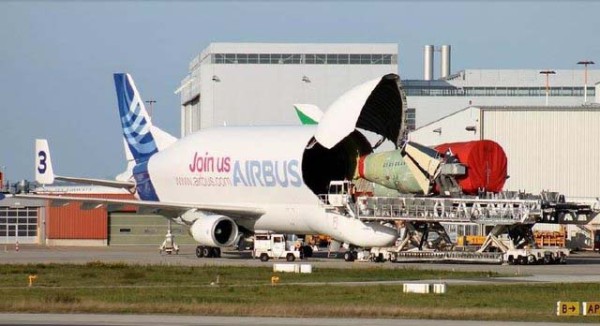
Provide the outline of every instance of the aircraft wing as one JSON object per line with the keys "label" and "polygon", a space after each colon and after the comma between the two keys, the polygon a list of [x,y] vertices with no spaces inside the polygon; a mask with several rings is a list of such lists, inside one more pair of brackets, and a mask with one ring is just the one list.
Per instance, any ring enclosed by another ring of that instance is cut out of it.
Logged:
{"label": "aircraft wing", "polygon": [[90,209],[97,208],[104,205],[110,210],[116,210],[127,205],[137,206],[139,211],[146,213],[154,213],[162,215],[169,218],[174,218],[189,210],[194,209],[205,212],[225,215],[234,218],[245,218],[256,219],[265,213],[264,209],[253,207],[248,207],[224,205],[215,205],[191,203],[177,203],[163,202],[147,201],[132,199],[115,199],[86,197],[64,196],[57,195],[53,196],[49,195],[25,194],[15,194],[14,197],[27,199],[50,200],[52,205],[64,205],[70,202],[80,202],[83,209]]}
{"label": "aircraft wing", "polygon": [[133,193],[135,192],[135,183],[131,181],[106,180],[102,179],[78,178],[74,177],[54,176],[54,180],[64,181],[81,184],[92,185],[96,185],[117,188],[123,188]]}

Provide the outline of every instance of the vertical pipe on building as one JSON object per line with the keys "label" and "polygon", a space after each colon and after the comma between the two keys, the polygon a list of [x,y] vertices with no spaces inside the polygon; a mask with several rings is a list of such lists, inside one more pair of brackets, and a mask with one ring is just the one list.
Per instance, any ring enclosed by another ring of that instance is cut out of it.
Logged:
{"label": "vertical pipe on building", "polygon": [[451,46],[449,45],[442,45],[440,49],[440,58],[441,56],[440,65],[440,79],[446,78],[450,75],[451,67]]}
{"label": "vertical pipe on building", "polygon": [[432,45],[425,45],[424,48],[424,58],[423,56],[424,64],[424,74],[423,79],[426,80],[432,80],[433,78],[433,70],[434,50],[434,46]]}

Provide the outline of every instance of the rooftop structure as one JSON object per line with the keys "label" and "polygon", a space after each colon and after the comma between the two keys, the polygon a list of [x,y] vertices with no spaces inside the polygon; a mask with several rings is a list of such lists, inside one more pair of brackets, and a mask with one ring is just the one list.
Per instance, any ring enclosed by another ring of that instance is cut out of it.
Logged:
{"label": "rooftop structure", "polygon": [[[546,75],[540,74],[540,70],[479,70],[467,69],[451,75],[445,79],[431,80],[405,80],[404,85],[407,95],[408,108],[413,108],[415,113],[416,127],[420,127],[466,107],[473,105],[535,106],[545,105],[546,97]],[[556,74],[550,75],[548,91],[550,106],[575,106],[584,104],[584,70],[555,70]],[[600,70],[588,71],[588,79],[589,83],[587,88],[588,104],[592,101],[596,93],[596,88],[594,84],[600,82]]]}

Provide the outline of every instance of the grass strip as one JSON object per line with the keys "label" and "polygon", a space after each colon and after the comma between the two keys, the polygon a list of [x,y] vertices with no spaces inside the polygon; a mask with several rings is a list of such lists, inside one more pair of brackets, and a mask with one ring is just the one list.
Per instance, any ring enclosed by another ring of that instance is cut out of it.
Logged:
{"label": "grass strip", "polygon": [[[447,293],[442,295],[404,294],[401,285],[366,285],[354,286],[332,285],[309,286],[288,284],[308,282],[364,281],[469,278],[496,276],[486,273],[428,271],[409,269],[315,269],[312,274],[279,274],[282,283],[270,286],[271,269],[267,267],[180,267],[93,263],[85,265],[0,265],[0,312],[157,313],[238,316],[395,318],[411,318],[526,321],[599,322],[599,317],[559,317],[555,315],[556,301],[598,301],[600,284],[533,284],[449,285]],[[32,288],[26,286],[26,278],[31,272],[39,276]],[[220,283],[210,286],[216,280],[218,274]]]}

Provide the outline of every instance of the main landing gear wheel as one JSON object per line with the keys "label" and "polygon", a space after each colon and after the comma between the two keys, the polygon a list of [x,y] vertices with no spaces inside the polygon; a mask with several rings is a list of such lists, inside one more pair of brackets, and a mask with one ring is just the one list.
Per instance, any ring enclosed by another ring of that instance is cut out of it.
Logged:
{"label": "main landing gear wheel", "polygon": [[346,251],[344,254],[344,260],[348,262],[351,262],[355,260],[355,256],[353,252],[351,251]]}
{"label": "main landing gear wheel", "polygon": [[211,251],[210,247],[202,247],[202,252],[203,256],[208,258],[212,258],[212,249]]}
{"label": "main landing gear wheel", "polygon": [[204,258],[202,257],[209,258],[220,258],[221,256],[221,251],[219,247],[199,246],[197,246],[196,251],[196,256],[199,258]]}

